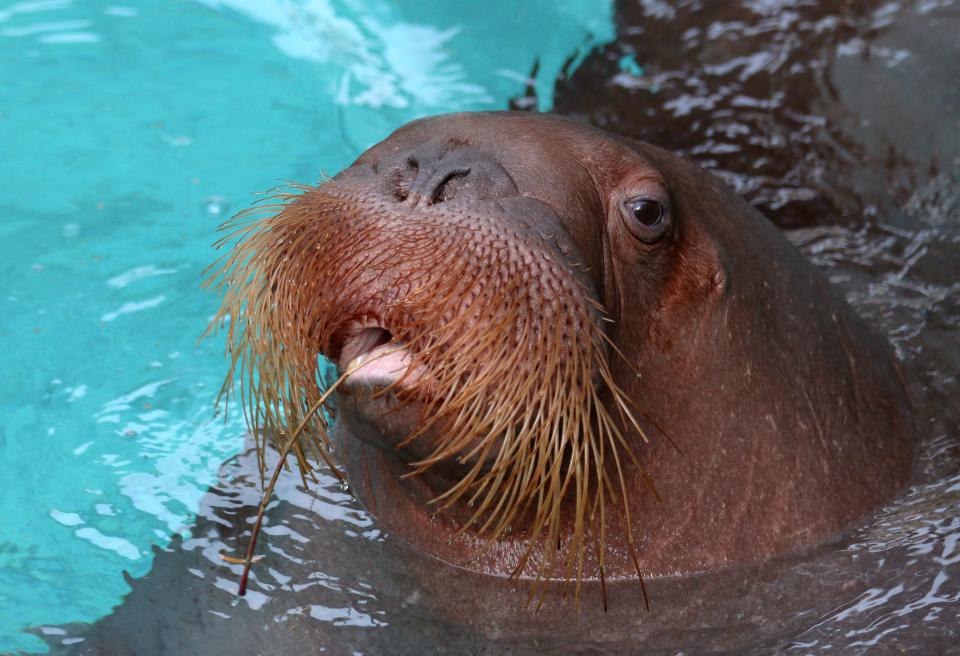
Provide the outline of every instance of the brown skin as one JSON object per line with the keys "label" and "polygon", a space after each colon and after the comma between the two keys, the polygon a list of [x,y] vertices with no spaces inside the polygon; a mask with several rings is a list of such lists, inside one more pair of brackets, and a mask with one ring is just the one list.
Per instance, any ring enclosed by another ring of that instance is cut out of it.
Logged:
{"label": "brown skin", "polygon": [[[404,376],[351,374],[337,390],[336,452],[360,498],[389,529],[441,560],[489,574],[610,579],[687,573],[758,560],[837,531],[890,497],[909,479],[915,431],[904,385],[889,346],[867,329],[835,291],[776,229],[710,174],[666,152],[554,116],[496,113],[438,116],[405,125],[330,182],[294,198],[238,250],[224,308],[253,338],[229,335],[233,351],[250,353],[261,383],[253,398],[277,399],[277,390],[304,390],[299,410],[277,427],[289,433],[320,393],[312,389],[317,350],[345,369],[358,354],[374,354],[391,336],[414,361]],[[498,529],[479,535],[476,529],[497,513],[468,504],[465,493],[439,511],[430,501],[459,483],[481,485],[490,470],[524,481],[522,472],[583,472],[562,495],[549,496],[550,482],[489,488],[495,504],[511,489],[526,490],[518,499],[552,498],[558,501],[508,517]],[[564,557],[583,554],[582,572],[563,568]],[[477,402],[454,403],[465,390],[482,391]],[[534,426],[512,442],[506,426]],[[617,399],[627,399],[636,422],[621,412]],[[608,416],[617,428],[595,429]],[[608,478],[599,495],[598,476]]]}
{"label": "brown skin", "polygon": [[[610,319],[608,334],[629,363],[610,358],[618,383],[669,439],[652,428],[648,445],[634,431],[629,435],[661,498],[653,496],[634,467],[628,481],[639,563],[644,576],[694,572],[762,558],[832,533],[878,506],[909,480],[914,431],[908,399],[890,347],[859,320],[833,287],[766,220],[712,176],[696,166],[652,146],[627,140],[554,116],[518,114],[463,114],[426,119],[407,125],[364,154],[352,168],[362,170],[381,159],[430,144],[463,141],[494,155],[523,196],[532,196],[555,208],[587,268]],[[417,547],[450,563],[507,576],[525,547],[522,539],[504,535],[478,557],[480,542],[468,531],[458,534],[463,508],[434,515],[426,502],[444,488],[443,477],[402,478],[413,456],[390,447],[414,421],[391,415],[376,419],[393,399],[366,400],[363,388],[340,397],[337,437],[359,496],[386,526]],[[670,233],[648,244],[637,237],[623,211],[623,202],[636,197],[659,199],[669,209]],[[616,515],[607,534],[607,577],[636,577]]]}

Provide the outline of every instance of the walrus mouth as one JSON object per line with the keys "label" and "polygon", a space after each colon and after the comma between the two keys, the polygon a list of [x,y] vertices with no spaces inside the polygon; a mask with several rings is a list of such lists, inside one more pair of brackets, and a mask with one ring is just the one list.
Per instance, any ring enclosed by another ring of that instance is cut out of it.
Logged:
{"label": "walrus mouth", "polygon": [[394,342],[391,332],[370,319],[365,322],[359,322],[349,330],[340,347],[334,349],[328,357],[330,361],[337,363],[340,370],[348,373],[345,383],[387,386],[396,382],[406,373],[412,362],[412,354],[404,347]]}
{"label": "walrus mouth", "polygon": [[[223,304],[211,327],[225,326],[232,367],[222,390],[228,394],[237,375],[248,420],[258,441],[268,434],[295,455],[306,480],[311,454],[337,471],[330,455],[328,415],[321,410],[332,392],[364,392],[358,403],[369,411],[381,392],[391,394],[396,406],[413,405],[403,420],[382,420],[371,410],[362,419],[394,434],[391,447],[410,451],[410,476],[456,462],[456,479],[431,502],[439,511],[457,504],[469,509],[461,527],[491,540],[506,532],[524,535],[528,544],[513,573],[545,581],[555,576],[581,581],[587,545],[595,547],[602,578],[606,517],[613,507],[619,508],[632,553],[634,542],[624,484],[626,466],[641,468],[624,436],[629,429],[644,435],[629,401],[613,380],[601,307],[591,279],[567,258],[577,251],[560,227],[548,238],[533,227],[532,214],[554,211],[529,197],[457,206],[408,208],[331,180],[319,187],[298,187],[224,224],[228,234],[217,244],[234,246],[206,283],[223,293]],[[341,377],[328,388],[318,379],[317,353],[337,364]]]}

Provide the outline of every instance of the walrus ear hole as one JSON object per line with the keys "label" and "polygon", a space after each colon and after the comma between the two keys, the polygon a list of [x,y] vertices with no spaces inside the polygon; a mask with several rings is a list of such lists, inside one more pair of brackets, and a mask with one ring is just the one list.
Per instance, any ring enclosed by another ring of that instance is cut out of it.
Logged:
{"label": "walrus ear hole", "polygon": [[669,226],[669,220],[668,211],[661,202],[653,198],[637,197],[624,202],[623,212],[626,226],[634,236],[645,243],[652,243],[657,241],[665,235]]}

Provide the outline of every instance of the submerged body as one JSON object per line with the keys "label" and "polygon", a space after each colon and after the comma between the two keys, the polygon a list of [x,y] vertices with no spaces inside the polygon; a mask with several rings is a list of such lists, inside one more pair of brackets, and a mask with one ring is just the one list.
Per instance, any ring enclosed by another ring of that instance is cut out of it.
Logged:
{"label": "submerged body", "polygon": [[289,199],[276,215],[258,224],[223,270],[231,287],[223,308],[242,320],[231,326],[231,344],[248,369],[260,373],[250,398],[278,408],[261,416],[261,426],[289,432],[303,422],[325,431],[322,417],[311,418],[318,351],[339,364],[345,375],[337,390],[336,451],[363,503],[391,530],[430,555],[483,573],[552,579],[637,578],[695,572],[761,559],[833,533],[887,499],[909,479],[915,431],[905,387],[889,346],[865,327],[830,284],[770,224],[710,174],[664,151],[553,116],[495,113],[442,116],[409,123],[332,180]]}

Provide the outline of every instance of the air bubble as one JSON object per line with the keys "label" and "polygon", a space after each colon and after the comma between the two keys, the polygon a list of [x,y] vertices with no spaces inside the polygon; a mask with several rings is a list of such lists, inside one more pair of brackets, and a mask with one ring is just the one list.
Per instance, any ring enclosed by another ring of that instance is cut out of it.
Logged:
{"label": "air bubble", "polygon": [[206,216],[213,218],[220,218],[225,217],[229,209],[229,202],[227,198],[217,195],[213,195],[204,200],[203,205],[203,211]]}

